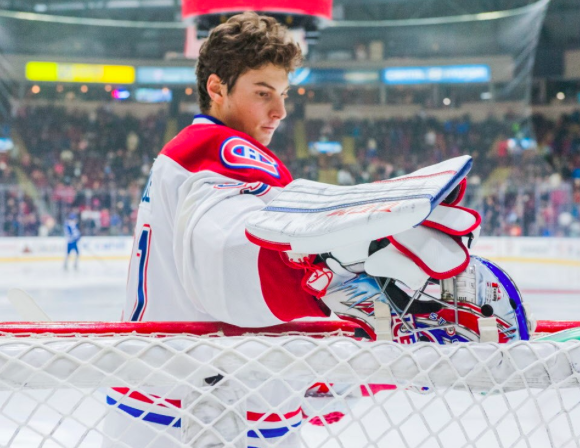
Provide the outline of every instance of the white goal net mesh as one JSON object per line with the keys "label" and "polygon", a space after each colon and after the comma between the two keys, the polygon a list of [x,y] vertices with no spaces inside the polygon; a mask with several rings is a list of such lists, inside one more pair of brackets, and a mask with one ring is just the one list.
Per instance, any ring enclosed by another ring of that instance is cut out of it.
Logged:
{"label": "white goal net mesh", "polygon": [[84,334],[55,332],[49,328],[39,334],[3,332],[0,338],[0,446],[19,447],[314,447],[576,447],[580,445],[580,343],[531,341],[504,345],[489,343],[440,346],[426,342],[412,345],[357,340],[340,331],[329,334],[253,335],[225,337],[219,332],[211,335],[114,333]]}

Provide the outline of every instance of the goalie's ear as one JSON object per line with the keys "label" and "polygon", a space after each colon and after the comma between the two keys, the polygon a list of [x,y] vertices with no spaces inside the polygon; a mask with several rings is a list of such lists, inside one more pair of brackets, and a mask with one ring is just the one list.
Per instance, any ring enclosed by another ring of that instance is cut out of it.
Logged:
{"label": "goalie's ear", "polygon": [[219,76],[215,74],[211,74],[208,78],[206,85],[207,92],[213,102],[221,106],[223,102],[224,98],[227,94],[227,84],[224,84]]}

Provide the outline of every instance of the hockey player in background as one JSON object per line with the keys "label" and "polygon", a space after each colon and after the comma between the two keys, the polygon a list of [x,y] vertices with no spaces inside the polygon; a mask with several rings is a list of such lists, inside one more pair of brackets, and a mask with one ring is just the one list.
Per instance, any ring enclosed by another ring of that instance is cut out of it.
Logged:
{"label": "hockey player in background", "polygon": [[81,237],[81,233],[79,228],[78,221],[76,213],[71,212],[67,218],[64,225],[64,229],[65,237],[67,245],[66,253],[64,263],[64,269],[68,271],[68,263],[69,257],[72,252],[75,252],[74,269],[77,270],[78,268],[79,253],[78,242]]}

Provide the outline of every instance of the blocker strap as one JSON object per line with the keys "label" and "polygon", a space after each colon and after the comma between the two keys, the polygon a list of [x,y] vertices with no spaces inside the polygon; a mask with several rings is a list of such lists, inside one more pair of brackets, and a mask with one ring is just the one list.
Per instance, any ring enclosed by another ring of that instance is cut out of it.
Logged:
{"label": "blocker strap", "polygon": [[315,254],[330,252],[335,249],[362,241],[369,241],[397,234],[412,228],[423,222],[432,212],[462,181],[470,170],[472,163],[471,156],[461,156],[419,170],[411,174],[379,182],[345,187],[331,185],[300,179],[292,182],[265,208],[251,214],[246,224],[246,234],[249,240],[260,246],[285,251]]}

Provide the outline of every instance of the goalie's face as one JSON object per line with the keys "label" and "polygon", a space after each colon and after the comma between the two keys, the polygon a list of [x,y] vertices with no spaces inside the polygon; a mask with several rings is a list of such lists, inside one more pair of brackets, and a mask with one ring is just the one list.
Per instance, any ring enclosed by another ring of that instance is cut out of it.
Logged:
{"label": "goalie's face", "polygon": [[268,145],[281,121],[286,117],[285,102],[289,87],[288,74],[284,68],[272,64],[268,64],[256,70],[249,70],[240,75],[232,89],[228,91],[227,85],[223,84],[218,76],[213,73],[208,79],[208,92],[212,100],[210,114],[232,128],[245,133],[249,135],[264,145]]}

